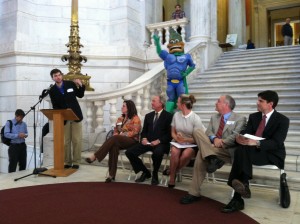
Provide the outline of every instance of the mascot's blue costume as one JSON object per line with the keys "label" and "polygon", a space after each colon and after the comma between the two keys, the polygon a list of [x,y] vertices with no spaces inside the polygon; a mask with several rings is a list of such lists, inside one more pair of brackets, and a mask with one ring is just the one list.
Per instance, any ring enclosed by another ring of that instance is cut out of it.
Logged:
{"label": "mascot's blue costume", "polygon": [[166,104],[166,110],[172,113],[176,107],[176,103],[177,99],[181,94],[188,93],[188,89],[186,81],[186,76],[190,74],[195,68],[195,65],[192,59],[190,54],[184,54],[184,43],[180,34],[178,34],[175,30],[171,28],[170,31],[170,36],[169,43],[167,46],[169,50],[169,54],[167,51],[161,49],[160,41],[159,37],[155,35],[153,36],[156,47],[156,50],[159,56],[164,62],[165,69],[167,70],[167,92],[168,100]]}

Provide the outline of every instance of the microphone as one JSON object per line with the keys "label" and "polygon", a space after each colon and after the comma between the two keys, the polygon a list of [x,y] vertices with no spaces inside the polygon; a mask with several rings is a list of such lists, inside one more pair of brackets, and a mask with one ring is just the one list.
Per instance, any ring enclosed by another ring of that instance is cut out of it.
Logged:
{"label": "microphone", "polygon": [[48,91],[55,85],[52,84],[45,90]]}
{"label": "microphone", "polygon": [[48,95],[50,90],[54,85],[52,83],[48,88],[43,90],[41,96],[40,94],[39,99],[42,99]]}

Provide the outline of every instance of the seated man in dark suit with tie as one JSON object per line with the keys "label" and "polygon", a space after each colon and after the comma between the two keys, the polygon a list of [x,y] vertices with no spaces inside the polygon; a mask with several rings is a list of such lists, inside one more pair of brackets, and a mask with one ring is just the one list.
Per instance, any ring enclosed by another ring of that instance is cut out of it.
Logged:
{"label": "seated man in dark suit with tie", "polygon": [[199,151],[198,152],[195,160],[193,172],[192,182],[190,186],[188,194],[183,197],[180,201],[181,204],[189,204],[199,200],[201,193],[201,186],[207,172],[212,173],[224,165],[225,161],[229,163],[231,162],[236,148],[235,138],[238,133],[245,128],[246,121],[246,117],[236,114],[233,110],[235,107],[235,100],[229,95],[221,95],[215,104],[218,114],[212,115],[208,128],[205,132],[200,129],[194,130],[193,136],[198,146]]}
{"label": "seated man in dark suit with tie", "polygon": [[151,184],[156,185],[159,183],[158,178],[158,171],[160,167],[164,154],[168,154],[170,148],[171,134],[171,123],[173,115],[165,110],[164,109],[166,101],[163,96],[153,96],[151,103],[153,111],[145,115],[143,128],[141,134],[141,142],[138,144],[126,150],[125,154],[128,158],[136,174],[141,171],[143,172],[136,182],[143,182],[147,179],[151,177],[151,173],[145,166],[139,156],[149,151],[152,151],[153,171]]}
{"label": "seated man in dark suit with tie", "polygon": [[258,112],[249,115],[247,126],[245,130],[240,133],[245,134],[249,134],[264,138],[263,140],[255,140],[243,137],[241,134],[236,137],[236,141],[239,145],[238,149],[235,151],[234,160],[227,184],[232,187],[235,191],[233,198],[222,210],[222,212],[228,213],[244,209],[244,200],[241,198],[249,198],[251,194],[249,187],[249,180],[252,179],[252,165],[269,165],[267,164],[275,165],[283,170],[284,166],[284,162],[286,154],[285,149],[284,142],[286,138],[289,126],[289,119],[275,110],[276,107],[279,100],[277,93],[273,91],[268,90],[258,93],[257,108]]}

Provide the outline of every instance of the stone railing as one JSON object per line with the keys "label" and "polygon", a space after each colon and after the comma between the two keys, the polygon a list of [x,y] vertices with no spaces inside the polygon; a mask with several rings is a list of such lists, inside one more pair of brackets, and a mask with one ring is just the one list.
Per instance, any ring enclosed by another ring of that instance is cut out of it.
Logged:
{"label": "stone railing", "polygon": [[[149,31],[150,31],[151,35],[151,37],[155,34],[157,34],[160,38],[162,46],[163,45],[167,45],[169,41],[169,37],[170,35],[169,31],[171,27],[172,28],[176,31],[178,27],[181,27],[181,34],[183,42],[186,42],[186,34],[185,27],[188,23],[189,22],[187,18],[183,18],[178,20],[172,20],[158,23],[152,24],[150,24],[146,26]],[[154,45],[154,42],[152,37],[151,40],[151,45]],[[163,41],[163,33],[165,33],[165,41]]]}
{"label": "stone railing", "polygon": [[[85,124],[87,133],[97,133],[105,131],[105,127],[110,127],[114,124],[119,114],[117,114],[117,103],[122,101],[124,99],[131,99],[135,102],[138,113],[142,117],[151,110],[151,96],[158,94],[165,94],[166,90],[166,74],[163,63],[160,63],[149,71],[144,74],[128,85],[126,87],[104,93],[88,92],[86,93],[84,98],[80,99],[81,103],[85,105],[85,112],[86,122]],[[188,80],[193,79],[194,75],[203,69],[203,60],[205,53],[206,43],[199,43],[190,49],[189,53],[190,53],[196,65],[196,69],[188,76]],[[104,125],[104,120],[109,120],[111,124]]]}

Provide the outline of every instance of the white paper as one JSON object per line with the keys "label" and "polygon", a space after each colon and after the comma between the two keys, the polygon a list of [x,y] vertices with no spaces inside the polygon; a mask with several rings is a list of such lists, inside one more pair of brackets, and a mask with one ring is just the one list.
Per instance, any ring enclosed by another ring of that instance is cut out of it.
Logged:
{"label": "white paper", "polygon": [[171,144],[178,148],[188,148],[197,147],[197,145],[195,144],[182,144],[175,142],[170,142]]}
{"label": "white paper", "polygon": [[245,136],[243,137],[254,140],[263,140],[266,138],[259,137],[254,135],[248,134],[245,134],[241,136]]}

